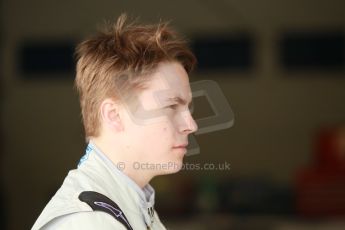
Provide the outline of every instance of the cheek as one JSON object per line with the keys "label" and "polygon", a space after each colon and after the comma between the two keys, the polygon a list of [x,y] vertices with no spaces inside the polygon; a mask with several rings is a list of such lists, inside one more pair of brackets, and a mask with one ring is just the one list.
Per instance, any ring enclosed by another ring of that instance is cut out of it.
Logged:
{"label": "cheek", "polygon": [[174,134],[174,130],[170,123],[164,123],[153,129],[155,130],[153,136],[155,136],[155,140],[161,144],[160,146],[164,147],[164,145],[170,145],[173,140]]}
{"label": "cheek", "polygon": [[157,124],[146,126],[139,126],[132,130],[131,134],[135,137],[130,142],[137,151],[150,151],[150,152],[154,151],[153,148],[159,151],[164,151],[164,149],[169,149],[173,143],[174,145],[175,130],[172,124],[168,122],[162,122]]}
{"label": "cheek", "polygon": [[173,134],[177,131],[176,130],[174,123],[169,120],[170,121],[165,122],[161,124],[161,128],[160,129],[163,134],[168,135],[175,135]]}
{"label": "cheek", "polygon": [[150,142],[155,142],[153,141],[160,142],[167,142],[164,140],[166,140],[170,139],[173,135],[173,128],[167,123],[163,123],[165,124],[159,124],[148,127],[138,129],[138,130],[140,133],[140,138],[145,141]]}
{"label": "cheek", "polygon": [[172,131],[171,127],[167,124],[164,124],[159,127],[157,127],[156,132],[157,130],[156,135],[157,135],[159,139],[166,138],[167,138],[172,135]]}

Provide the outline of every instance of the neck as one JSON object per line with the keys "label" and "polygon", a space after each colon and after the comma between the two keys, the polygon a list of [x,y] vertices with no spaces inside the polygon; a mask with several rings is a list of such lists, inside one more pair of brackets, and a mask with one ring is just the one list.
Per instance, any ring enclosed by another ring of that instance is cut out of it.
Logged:
{"label": "neck", "polygon": [[117,167],[123,173],[135,182],[140,188],[144,188],[150,181],[153,177],[148,170],[143,169],[137,166],[141,163],[134,160],[135,158],[129,154],[132,154],[125,151],[124,148],[121,148],[122,145],[119,143],[113,143],[110,141],[108,141],[103,138],[98,137],[96,138],[90,138],[90,141],[105,155],[111,160],[115,167]]}

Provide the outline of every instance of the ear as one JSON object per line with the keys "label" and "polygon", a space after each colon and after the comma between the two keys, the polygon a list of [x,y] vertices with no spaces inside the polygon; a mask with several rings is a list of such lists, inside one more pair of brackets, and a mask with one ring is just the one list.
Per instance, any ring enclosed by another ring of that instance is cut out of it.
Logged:
{"label": "ear", "polygon": [[123,124],[119,113],[120,109],[120,104],[115,102],[113,99],[107,98],[102,102],[100,107],[101,119],[104,124],[114,130],[118,132],[123,131]]}

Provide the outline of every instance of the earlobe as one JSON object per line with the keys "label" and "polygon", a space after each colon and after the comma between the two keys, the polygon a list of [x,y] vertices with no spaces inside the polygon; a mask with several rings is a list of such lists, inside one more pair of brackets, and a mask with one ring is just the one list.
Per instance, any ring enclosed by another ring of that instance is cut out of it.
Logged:
{"label": "earlobe", "polygon": [[123,130],[123,127],[121,119],[119,112],[119,106],[117,103],[110,99],[107,99],[102,102],[100,110],[101,114],[101,118],[103,123],[110,128],[118,132]]}

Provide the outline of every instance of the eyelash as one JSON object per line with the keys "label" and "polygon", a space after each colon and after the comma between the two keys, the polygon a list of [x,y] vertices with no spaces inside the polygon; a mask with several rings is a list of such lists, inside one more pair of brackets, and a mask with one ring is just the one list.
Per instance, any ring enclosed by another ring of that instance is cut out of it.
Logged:
{"label": "eyelash", "polygon": [[169,108],[174,109],[175,109],[179,106],[176,104],[172,104],[174,105],[170,105]]}
{"label": "eyelash", "polygon": [[[169,106],[168,107],[174,110],[178,108],[179,105],[178,104],[174,104]],[[190,110],[192,109],[192,105],[190,104],[188,107],[189,111]]]}

